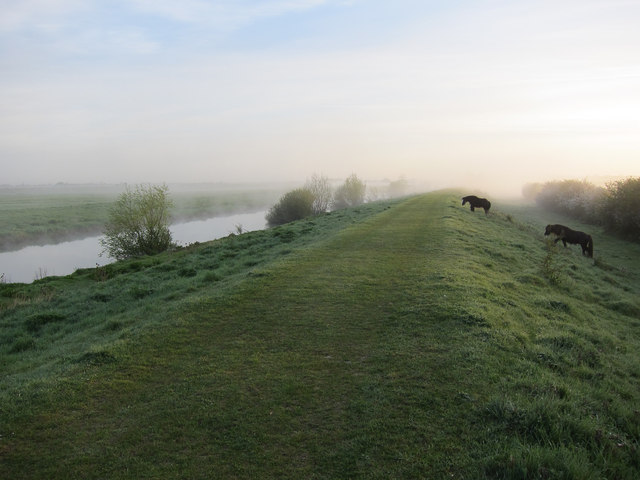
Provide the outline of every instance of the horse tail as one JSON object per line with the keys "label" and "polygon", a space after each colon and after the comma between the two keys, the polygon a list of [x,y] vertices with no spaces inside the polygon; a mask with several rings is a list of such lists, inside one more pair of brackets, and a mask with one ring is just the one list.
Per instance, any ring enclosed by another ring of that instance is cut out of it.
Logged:
{"label": "horse tail", "polygon": [[587,246],[588,256],[592,258],[593,256],[593,241],[591,236],[589,235],[588,234],[588,239]]}

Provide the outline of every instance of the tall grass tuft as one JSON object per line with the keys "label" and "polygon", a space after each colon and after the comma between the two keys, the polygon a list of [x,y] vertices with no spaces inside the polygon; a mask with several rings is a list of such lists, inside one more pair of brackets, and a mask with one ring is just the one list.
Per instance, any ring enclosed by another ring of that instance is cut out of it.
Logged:
{"label": "tall grass tuft", "polygon": [[545,255],[542,261],[542,272],[544,276],[552,285],[556,286],[561,284],[562,278],[561,272],[558,266],[557,259],[557,248],[550,239],[545,242]]}

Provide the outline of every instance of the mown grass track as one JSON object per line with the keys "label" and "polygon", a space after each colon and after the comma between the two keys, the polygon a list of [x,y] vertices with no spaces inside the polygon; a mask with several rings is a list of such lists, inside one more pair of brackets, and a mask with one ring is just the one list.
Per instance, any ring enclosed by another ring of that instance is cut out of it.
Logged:
{"label": "mown grass track", "polygon": [[[244,459],[233,467],[249,477],[262,471],[266,463],[276,476],[334,478],[408,476],[457,472],[457,463],[465,462],[465,413],[468,403],[462,392],[476,390],[464,377],[465,365],[456,364],[455,358],[465,351],[466,336],[458,325],[441,316],[447,296],[429,284],[440,278],[441,266],[452,258],[446,247],[447,235],[441,218],[448,206],[437,199],[412,201],[345,232],[320,247],[294,258],[250,285],[222,308],[206,306],[199,318],[206,326],[212,322],[212,337],[232,339],[231,344],[211,354],[225,353],[216,365],[235,357],[234,372],[244,372],[244,384],[250,395],[239,394],[231,404],[242,407],[236,418],[244,418],[257,408],[271,425],[270,433],[249,448],[242,443],[232,457]],[[218,312],[219,318],[209,319],[210,311]],[[244,359],[242,351],[252,352]]]}

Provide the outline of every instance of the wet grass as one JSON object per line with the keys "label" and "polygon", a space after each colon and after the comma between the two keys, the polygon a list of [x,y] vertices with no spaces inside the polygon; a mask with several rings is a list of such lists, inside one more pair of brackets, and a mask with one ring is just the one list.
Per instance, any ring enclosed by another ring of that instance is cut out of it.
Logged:
{"label": "wet grass", "polygon": [[457,194],[439,192],[390,203],[380,202],[264,231],[234,236],[163,255],[80,271],[70,277],[46,278],[29,285],[0,284],[0,360],[3,372],[0,388],[0,477],[18,478],[636,478],[640,470],[638,444],[640,433],[638,278],[639,248],[595,232],[596,256],[593,260],[580,256],[580,250],[549,245],[542,234],[547,216],[530,207],[497,204],[489,217],[461,208]]}

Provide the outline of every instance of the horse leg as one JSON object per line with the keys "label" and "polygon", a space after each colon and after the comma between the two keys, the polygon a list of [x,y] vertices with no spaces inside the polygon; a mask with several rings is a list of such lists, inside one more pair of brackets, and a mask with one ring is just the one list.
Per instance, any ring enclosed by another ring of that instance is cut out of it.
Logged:
{"label": "horse leg", "polygon": [[470,208],[472,212],[476,211],[474,210],[474,206],[472,205],[470,205]]}
{"label": "horse leg", "polygon": [[584,242],[580,244],[582,248],[582,254],[588,256],[587,242]]}
{"label": "horse leg", "polygon": [[565,238],[562,238],[562,241],[565,248],[567,247],[567,243]]}

